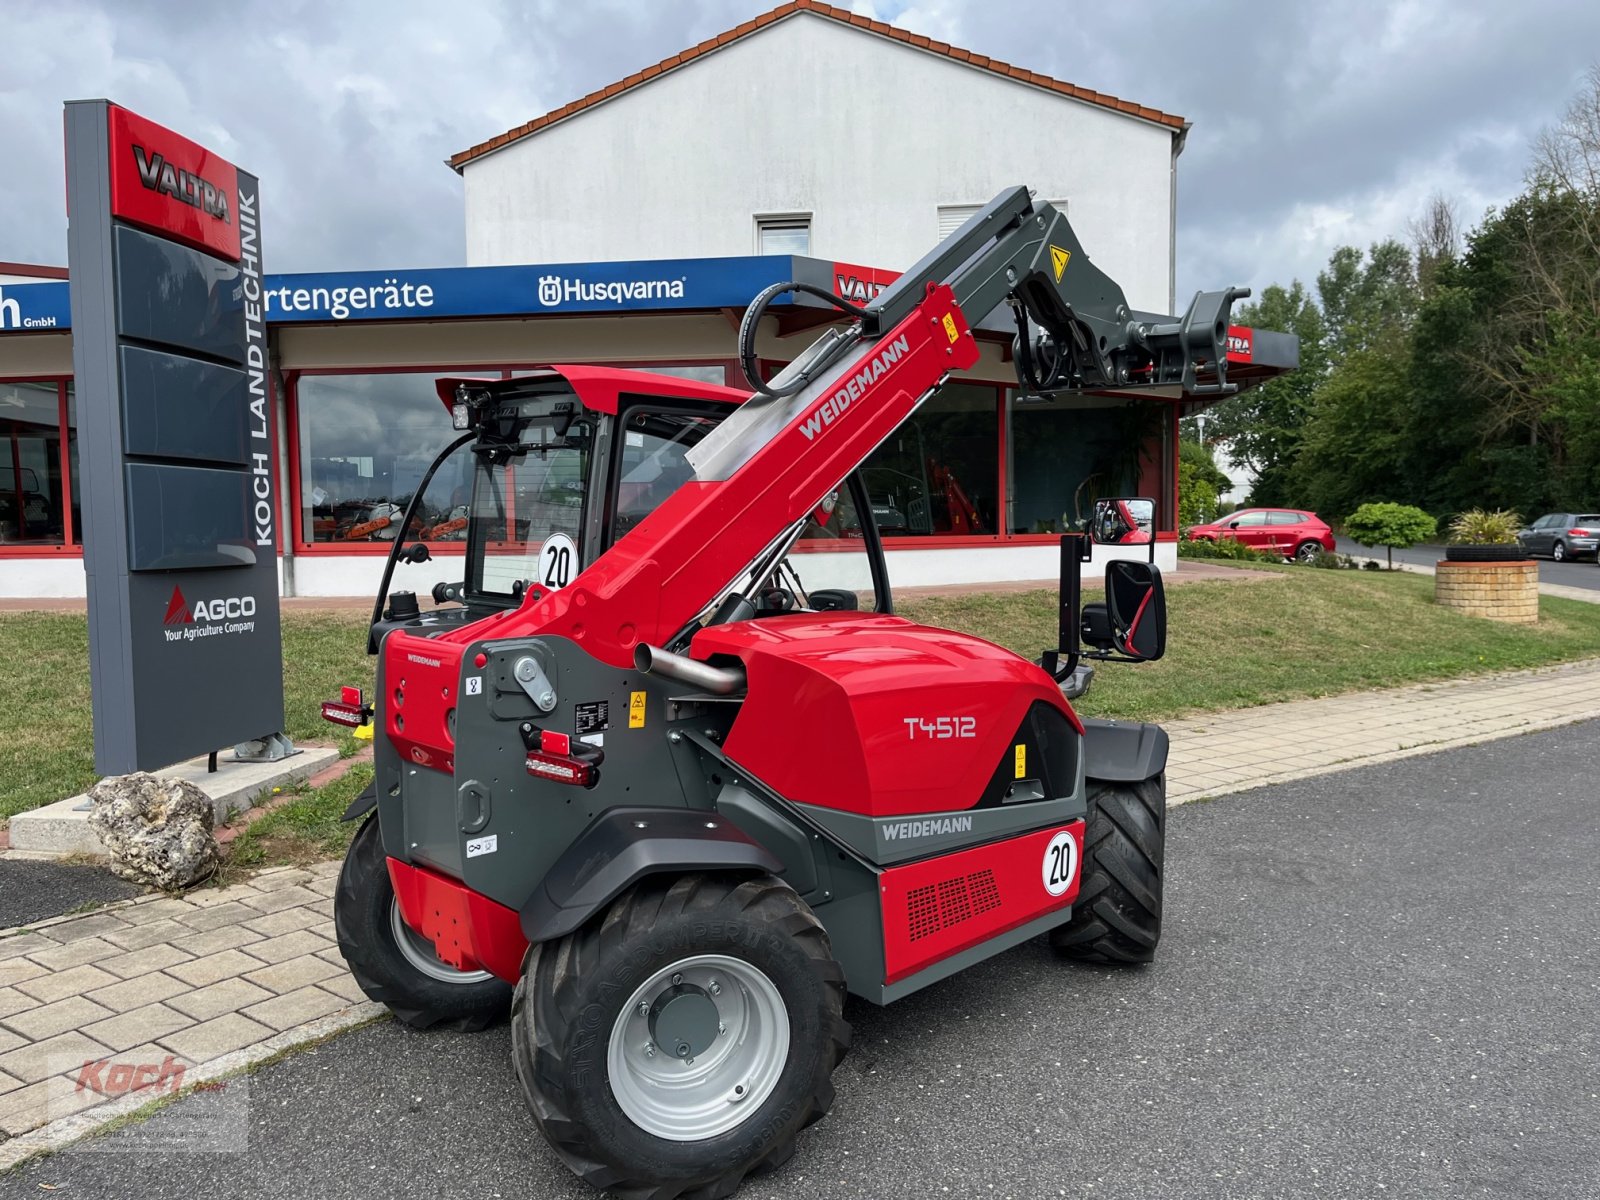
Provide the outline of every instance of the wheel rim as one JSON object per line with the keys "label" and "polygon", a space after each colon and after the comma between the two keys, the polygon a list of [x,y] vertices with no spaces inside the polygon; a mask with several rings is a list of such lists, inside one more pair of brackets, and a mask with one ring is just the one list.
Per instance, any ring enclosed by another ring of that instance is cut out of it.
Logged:
{"label": "wheel rim", "polygon": [[1308,543],[1301,548],[1298,556],[1301,561],[1309,563],[1314,560],[1321,547],[1312,543]]}
{"label": "wheel rim", "polygon": [[1559,562],[1563,560],[1565,556],[1564,547],[1559,542],[1554,545],[1552,552],[1552,556],[1555,561]]}
{"label": "wheel rim", "polygon": [[790,1052],[790,1025],[782,997],[768,976],[745,960],[715,954],[688,957],[654,973],[634,992],[614,1023],[607,1051],[611,1090],[625,1116],[646,1132],[674,1142],[699,1141],[722,1134],[754,1115],[776,1087]]}
{"label": "wheel rim", "polygon": [[402,957],[412,966],[431,979],[450,984],[473,984],[493,978],[489,971],[460,971],[441,961],[437,956],[432,943],[414,930],[405,921],[396,898],[391,903],[391,928]]}

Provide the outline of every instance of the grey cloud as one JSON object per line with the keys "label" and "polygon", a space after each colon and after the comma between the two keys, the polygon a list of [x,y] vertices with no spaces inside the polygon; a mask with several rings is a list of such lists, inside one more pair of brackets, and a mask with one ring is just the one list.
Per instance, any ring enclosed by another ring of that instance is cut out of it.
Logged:
{"label": "grey cloud", "polygon": [[[765,0],[683,0],[677,4],[493,0],[448,5],[364,0],[330,4],[299,0],[241,6],[171,0],[29,1],[7,6],[8,67],[0,77],[0,213],[0,258],[64,262],[60,101],[104,94],[212,145],[262,176],[269,265],[279,271],[460,263],[463,259],[461,184],[443,158],[766,10]],[[1412,207],[1437,188],[1456,195],[1468,221],[1519,189],[1533,132],[1556,118],[1600,43],[1600,6],[1575,0],[1276,3],[1241,0],[1120,6],[1028,0],[855,0],[855,8],[995,57],[1183,115],[1196,123],[1180,163],[1179,294],[1197,287],[1313,277],[1335,245],[1401,232]],[[783,103],[780,81],[756,103]],[[930,145],[929,152],[959,158],[961,146]]]}

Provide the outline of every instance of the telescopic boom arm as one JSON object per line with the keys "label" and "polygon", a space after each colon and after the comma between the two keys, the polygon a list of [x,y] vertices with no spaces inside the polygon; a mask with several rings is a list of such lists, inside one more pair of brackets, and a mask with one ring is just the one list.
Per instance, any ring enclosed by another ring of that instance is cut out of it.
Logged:
{"label": "telescopic boom arm", "polygon": [[[780,553],[810,513],[955,371],[973,367],[980,353],[970,325],[1006,302],[1017,312],[1016,364],[1024,388],[1045,392],[1160,390],[1198,395],[1226,393],[1229,306],[1249,291],[1238,288],[1196,295],[1182,319],[1131,311],[1119,286],[1090,262],[1063,214],[1017,187],[997,197],[862,309],[825,296],[856,319],[846,328],[829,330],[773,381],[750,380],[757,393],[688,454],[697,474],[559,592],[529,588],[522,607],[447,637],[473,641],[539,634],[571,637],[597,659],[631,669],[636,644],[665,645],[758,560]],[[755,326],[772,297],[799,285],[779,285],[756,297],[741,326],[741,356],[751,361]]]}

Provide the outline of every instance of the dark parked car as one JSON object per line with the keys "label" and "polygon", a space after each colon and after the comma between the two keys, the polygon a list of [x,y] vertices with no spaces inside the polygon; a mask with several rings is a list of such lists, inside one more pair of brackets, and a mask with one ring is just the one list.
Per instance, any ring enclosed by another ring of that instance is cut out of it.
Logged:
{"label": "dark parked car", "polygon": [[1518,542],[1530,555],[1547,555],[1558,562],[1577,557],[1596,558],[1597,548],[1600,544],[1600,513],[1551,513],[1543,516],[1518,533]]}
{"label": "dark parked car", "polygon": [[1330,528],[1316,514],[1301,510],[1251,508],[1238,510],[1211,523],[1192,527],[1186,532],[1189,539],[1216,541],[1223,538],[1236,540],[1246,545],[1306,562],[1312,561],[1320,551],[1334,553],[1336,544]]}

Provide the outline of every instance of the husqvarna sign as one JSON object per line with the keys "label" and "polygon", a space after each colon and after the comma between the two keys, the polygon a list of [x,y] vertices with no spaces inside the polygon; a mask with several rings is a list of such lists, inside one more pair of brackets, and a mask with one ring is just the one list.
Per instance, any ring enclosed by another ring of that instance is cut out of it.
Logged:
{"label": "husqvarna sign", "polygon": [[195,755],[278,734],[284,725],[277,574],[278,527],[258,185],[254,177],[186,138],[104,100],[66,105],[70,305],[80,452],[96,766],[104,775],[155,769]]}

